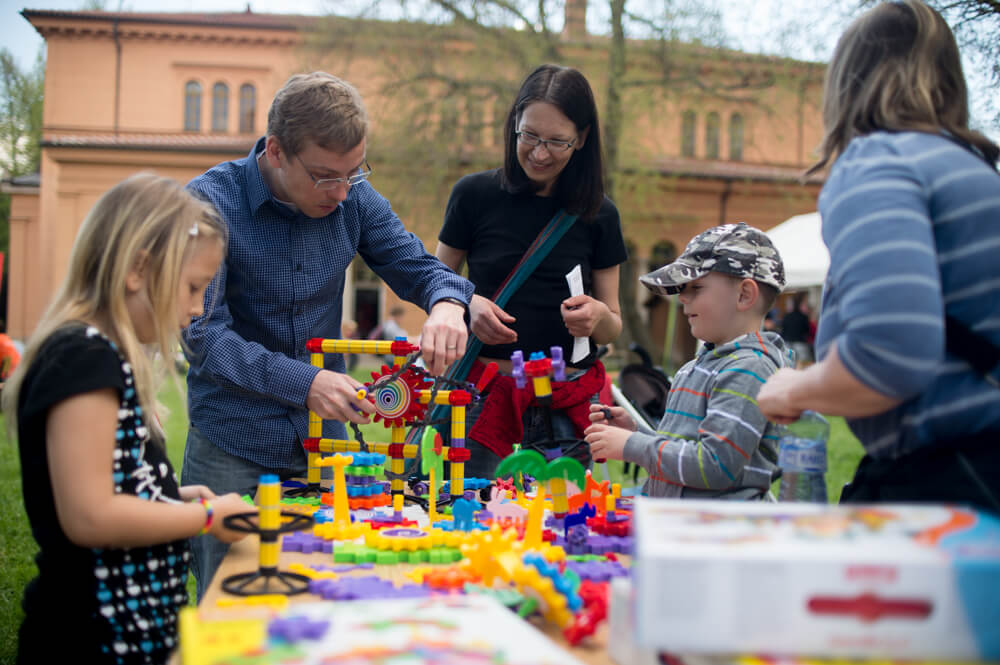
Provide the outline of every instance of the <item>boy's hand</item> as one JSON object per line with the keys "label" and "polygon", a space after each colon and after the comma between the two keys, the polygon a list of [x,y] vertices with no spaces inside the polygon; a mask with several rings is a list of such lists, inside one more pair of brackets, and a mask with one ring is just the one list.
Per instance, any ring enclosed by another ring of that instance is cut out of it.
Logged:
{"label": "boy's hand", "polygon": [[592,423],[604,423],[632,431],[637,430],[637,425],[630,415],[621,407],[614,406],[610,407],[600,404],[591,404],[588,416]]}
{"label": "boy's hand", "polygon": [[607,459],[622,460],[626,442],[632,431],[609,425],[601,424],[594,424],[585,429],[585,439],[590,446],[591,456],[596,459]]}

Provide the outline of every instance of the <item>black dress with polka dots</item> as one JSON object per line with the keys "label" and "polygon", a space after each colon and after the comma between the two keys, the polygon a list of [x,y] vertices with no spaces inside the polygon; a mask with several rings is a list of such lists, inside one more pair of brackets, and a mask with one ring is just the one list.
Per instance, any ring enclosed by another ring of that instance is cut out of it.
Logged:
{"label": "black dress with polka dots", "polygon": [[48,339],[26,375],[18,402],[18,433],[25,504],[32,531],[40,549],[36,561],[40,573],[26,588],[24,598],[25,619],[19,633],[18,662],[163,663],[177,643],[177,611],[188,602],[186,587],[189,553],[186,539],[147,547],[101,549],[80,547],[69,542],[56,516],[46,449],[46,418],[51,408],[72,396],[108,388],[118,391],[120,402],[113,458],[108,461],[115,493],[131,494],[148,501],[179,502],[178,481],[161,443],[153,440],[135,390],[131,367],[122,357],[116,346],[95,328],[77,324],[62,327]]}

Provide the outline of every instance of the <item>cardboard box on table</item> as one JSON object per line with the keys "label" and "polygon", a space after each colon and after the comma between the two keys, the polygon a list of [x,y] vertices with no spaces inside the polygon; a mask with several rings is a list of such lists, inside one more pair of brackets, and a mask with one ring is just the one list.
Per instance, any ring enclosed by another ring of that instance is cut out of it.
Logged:
{"label": "cardboard box on table", "polygon": [[888,658],[971,660],[1000,660],[1000,519],[959,507],[890,504],[843,506],[812,504],[675,500],[639,498],[635,507],[636,545],[633,572],[636,647],[678,653],[757,653]]}

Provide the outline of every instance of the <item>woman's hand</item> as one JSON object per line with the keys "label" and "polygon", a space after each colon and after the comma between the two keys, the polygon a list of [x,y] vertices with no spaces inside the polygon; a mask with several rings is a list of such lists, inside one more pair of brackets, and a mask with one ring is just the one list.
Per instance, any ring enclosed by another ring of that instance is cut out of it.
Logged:
{"label": "woman's hand", "polygon": [[767,419],[778,424],[789,424],[799,419],[804,409],[794,404],[792,396],[795,389],[803,379],[801,371],[786,368],[782,368],[769,377],[758,393],[757,400],[760,410]]}
{"label": "woman's hand", "polygon": [[575,337],[591,337],[595,329],[604,318],[610,315],[610,308],[603,302],[586,295],[580,295],[568,298],[561,303],[560,309],[563,320],[569,333]]}
{"label": "woman's hand", "polygon": [[516,322],[516,318],[508,314],[494,302],[480,295],[474,295],[470,304],[470,326],[472,333],[486,345],[510,344],[517,341],[517,333],[506,325]]}

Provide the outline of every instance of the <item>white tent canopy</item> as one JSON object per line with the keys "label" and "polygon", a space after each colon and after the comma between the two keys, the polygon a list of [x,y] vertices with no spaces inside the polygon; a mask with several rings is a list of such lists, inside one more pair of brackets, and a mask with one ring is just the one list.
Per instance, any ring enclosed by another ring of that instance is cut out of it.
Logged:
{"label": "white tent canopy", "polygon": [[821,224],[819,212],[796,215],[766,232],[778,250],[782,258],[786,275],[786,290],[800,290],[823,285],[829,266],[829,254],[821,236]]}

